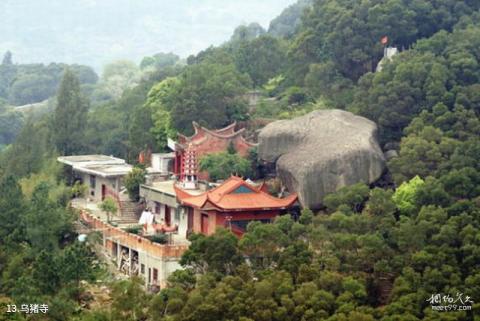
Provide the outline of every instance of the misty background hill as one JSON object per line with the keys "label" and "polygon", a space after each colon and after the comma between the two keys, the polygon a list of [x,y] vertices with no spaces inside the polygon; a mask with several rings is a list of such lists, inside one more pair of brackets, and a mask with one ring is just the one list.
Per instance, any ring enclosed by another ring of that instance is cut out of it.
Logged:
{"label": "misty background hill", "polygon": [[0,52],[11,50],[17,63],[46,63],[55,62],[84,64],[92,66],[98,73],[104,64],[117,59],[129,59],[138,63],[145,56],[160,52],[173,52],[182,57],[186,57],[212,45],[218,45],[228,40],[234,30],[238,25],[257,22],[267,29],[271,20],[277,16],[296,0],[266,0],[262,1],[248,0],[241,1],[231,0],[204,0],[200,1],[186,0],[173,1],[163,0],[143,0],[139,1],[127,0],[1,0],[0,5]]}

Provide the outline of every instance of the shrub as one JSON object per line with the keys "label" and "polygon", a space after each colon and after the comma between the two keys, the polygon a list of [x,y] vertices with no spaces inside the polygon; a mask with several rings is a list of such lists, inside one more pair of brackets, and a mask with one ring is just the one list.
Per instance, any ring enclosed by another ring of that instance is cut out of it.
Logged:
{"label": "shrub", "polygon": [[200,170],[208,172],[211,180],[218,180],[227,179],[230,175],[234,174],[240,176],[246,177],[252,175],[252,165],[249,160],[244,158],[237,154],[233,154],[226,152],[217,153],[209,154],[200,159]]}
{"label": "shrub", "polygon": [[134,167],[130,173],[126,176],[125,181],[125,186],[128,192],[128,194],[131,200],[136,202],[140,199],[139,193],[139,189],[141,184],[145,183],[145,177],[146,173],[145,169],[138,167]]}

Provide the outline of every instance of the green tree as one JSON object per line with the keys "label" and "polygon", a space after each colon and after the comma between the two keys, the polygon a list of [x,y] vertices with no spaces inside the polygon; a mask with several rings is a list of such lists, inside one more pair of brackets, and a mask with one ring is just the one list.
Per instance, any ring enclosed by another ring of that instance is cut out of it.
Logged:
{"label": "green tree", "polygon": [[231,123],[233,120],[242,120],[247,117],[246,102],[243,97],[250,85],[250,79],[246,76],[239,73],[233,65],[228,65],[205,63],[189,66],[179,77],[179,81],[177,85],[173,85],[166,98],[165,108],[170,114],[172,125],[178,131],[188,135],[193,133],[192,121],[197,121],[200,125],[212,128],[219,128]]}
{"label": "green tree", "polygon": [[24,231],[25,225],[24,216],[26,209],[26,203],[25,203],[21,188],[16,179],[12,176],[6,176],[0,180],[0,246],[8,242],[17,242],[25,239]]}
{"label": "green tree", "polygon": [[107,215],[107,222],[110,222],[111,220],[111,215],[117,213],[118,208],[117,205],[116,201],[112,198],[111,197],[107,197],[99,206],[101,210],[105,212]]}
{"label": "green tree", "polygon": [[235,153],[233,154],[226,152],[222,152],[220,153],[215,153],[206,155],[200,159],[199,166],[200,170],[208,173],[210,179],[214,181],[219,180],[223,180],[228,178],[233,175],[248,177],[252,174],[252,165],[250,161],[246,159]]}
{"label": "green tree", "polygon": [[374,188],[370,193],[368,201],[365,210],[368,214],[379,216],[386,216],[393,215],[396,211],[396,205],[392,200],[392,196],[394,192],[391,190],[385,190],[378,188]]}
{"label": "green tree", "polygon": [[47,142],[48,132],[47,126],[41,122],[35,122],[33,118],[28,118],[23,127],[16,138],[15,142],[5,150],[5,160],[4,164],[6,171],[19,177],[23,177],[36,172],[40,171],[44,163],[44,159],[45,155],[50,148]]}
{"label": "green tree", "polygon": [[152,118],[152,111],[150,107],[146,105],[139,105],[134,109],[132,117],[131,123],[128,130],[128,135],[130,148],[129,152],[130,156],[129,159],[135,159],[135,156],[139,157],[138,156],[141,151],[152,150],[156,150],[156,144],[155,137],[151,130],[154,126]]}
{"label": "green tree", "polygon": [[72,71],[67,69],[64,74],[57,96],[57,103],[53,119],[52,133],[57,149],[61,155],[70,155],[81,152],[84,148],[82,144],[86,126],[88,109],[88,103],[81,94],[79,81]]}
{"label": "green tree", "polygon": [[331,101],[335,107],[343,108],[351,103],[353,99],[353,84],[351,80],[342,76],[332,61],[328,61],[320,64],[311,64],[305,78],[305,86],[310,94],[315,97],[319,97]]}
{"label": "green tree", "polygon": [[[43,102],[54,96],[57,91],[65,68],[69,68],[79,79],[84,88],[91,86],[96,82],[98,78],[94,71],[90,67],[79,65],[69,65],[52,63],[47,65],[39,64],[26,64],[0,65],[0,69],[2,76],[0,76],[0,96],[6,98],[11,105],[23,105]],[[39,104],[34,108],[37,109],[46,104]]]}
{"label": "green tree", "polygon": [[[60,273],[58,263],[58,259],[52,251],[42,250],[35,259],[32,265],[32,276],[36,287],[43,293],[49,295],[55,294],[55,293],[60,285]],[[72,262],[68,262],[69,264]]]}
{"label": "green tree", "polygon": [[251,23],[248,25],[243,25],[239,26],[235,29],[233,34],[231,37],[230,42],[232,43],[251,40],[256,38],[262,35],[266,32],[262,26],[260,24],[256,23]]}
{"label": "green tree", "polygon": [[17,76],[18,72],[18,68],[14,65],[5,64],[1,64],[0,67],[0,98],[2,98],[2,104],[4,104],[8,101],[10,94],[11,88]]}
{"label": "green tree", "polygon": [[391,198],[399,210],[401,214],[408,215],[412,215],[416,207],[416,202],[417,192],[422,185],[424,185],[424,181],[418,176],[416,176],[409,181],[402,183],[397,189]]}
{"label": "green tree", "polygon": [[430,173],[435,174],[440,170],[445,159],[451,156],[459,144],[456,140],[444,136],[443,131],[430,126],[425,126],[418,134],[413,133],[402,139],[400,153],[400,157],[392,159],[390,163],[395,181],[399,183],[412,178],[418,175],[424,177]]}
{"label": "green tree", "polygon": [[368,186],[362,183],[358,183],[353,185],[343,187],[336,192],[325,196],[323,201],[327,208],[333,211],[339,210],[342,206],[354,211],[357,212],[361,211],[364,202],[368,196],[369,192]]}
{"label": "green tree", "polygon": [[[416,43],[415,48],[399,55],[389,63],[385,65],[381,73],[369,73],[363,76],[359,81],[354,100],[350,108],[378,123],[383,141],[397,140],[401,137],[403,129],[408,126],[411,120],[423,110],[428,110],[441,103],[452,110],[458,106],[468,107],[473,106],[471,102],[475,100],[472,95],[469,87],[475,84],[474,79],[478,79],[479,66],[477,62],[472,59],[473,52],[469,44],[480,42],[478,35],[478,26],[476,27],[466,25],[458,28],[450,34],[442,30],[430,38],[420,40]],[[448,54],[454,48],[459,51],[454,55]],[[453,91],[452,83],[459,84]],[[447,1],[449,6],[453,6],[453,2]],[[434,7],[440,5],[436,3]]]}
{"label": "green tree", "polygon": [[9,51],[7,51],[4,55],[2,62],[2,65],[11,65],[13,64],[12,57],[12,53]]}
{"label": "green tree", "polygon": [[243,261],[237,247],[238,239],[233,233],[225,229],[218,229],[213,235],[207,236],[200,234],[195,234],[190,237],[191,244],[180,260],[180,264],[185,267],[191,267],[198,273],[217,272],[224,274],[232,274],[234,271],[236,266]]}
{"label": "green tree", "polygon": [[302,241],[294,241],[291,245],[287,246],[280,254],[278,260],[278,267],[288,272],[293,276],[295,281],[298,277],[299,271],[302,266],[311,264],[312,262],[313,254],[306,243]]}
{"label": "green tree", "polygon": [[125,180],[125,186],[128,192],[129,196],[132,201],[138,201],[140,197],[139,193],[140,185],[144,183],[145,183],[145,177],[146,173],[145,169],[144,169],[140,167],[134,167],[131,172],[126,175]]}
{"label": "green tree", "polygon": [[151,110],[151,117],[154,124],[151,130],[151,134],[154,136],[157,146],[164,148],[166,147],[168,137],[172,138],[177,134],[173,127],[170,109],[173,97],[173,93],[180,84],[179,78],[175,77],[168,77],[152,87],[152,88],[148,94],[148,98],[145,104]]}
{"label": "green tree", "polygon": [[148,67],[152,67],[157,69],[161,69],[166,67],[168,66],[172,66],[174,65],[179,61],[180,57],[172,53],[158,53],[151,57],[144,57],[140,63],[140,67],[142,70]]}
{"label": "green tree", "polygon": [[301,215],[299,219],[299,223],[306,225],[308,225],[312,223],[314,215],[313,211],[308,208],[305,208],[301,210]]}
{"label": "green tree", "polygon": [[473,168],[469,167],[465,167],[459,170],[454,169],[447,174],[443,175],[440,180],[443,184],[447,192],[452,196],[458,198],[472,199],[480,195],[480,173]]}
{"label": "green tree", "polygon": [[268,33],[276,37],[284,37],[289,38],[293,36],[301,24],[301,19],[304,12],[307,8],[313,4],[313,0],[299,0],[282,11],[282,13],[271,21],[268,29]]}
{"label": "green tree", "polygon": [[[146,144],[144,140],[144,133],[148,133],[148,127],[138,127],[150,125],[143,122],[145,117],[141,112],[141,107],[144,103],[148,92],[151,86],[151,83],[143,83],[132,89],[126,90],[119,100],[109,102],[92,109],[88,116],[88,126],[85,139],[88,145],[88,149],[89,153],[101,153],[126,158],[130,162],[136,160],[139,152]],[[133,135],[139,135],[138,138]]]}
{"label": "green tree", "polygon": [[191,269],[186,268],[188,269],[177,270],[172,273],[168,278],[168,283],[170,287],[180,287],[185,290],[189,291],[194,289],[196,284],[196,277],[195,272]]}
{"label": "green tree", "polygon": [[252,80],[254,87],[260,87],[264,84],[271,78],[277,75],[284,68],[286,60],[286,45],[280,40],[267,35],[264,35],[247,42],[242,42],[234,52],[235,63],[239,71],[248,74]]}
{"label": "green tree", "polygon": [[76,181],[72,187],[71,192],[72,190],[72,196],[75,197],[83,198],[86,197],[89,187],[79,181]]}
{"label": "green tree", "polygon": [[94,280],[96,269],[93,262],[96,259],[94,254],[85,243],[75,242],[63,250],[63,251],[59,259],[60,263],[59,276],[60,280],[64,286],[67,286],[69,291],[74,299],[79,299],[79,295],[81,292],[80,280],[90,281]]}
{"label": "green tree", "polygon": [[417,190],[416,197],[416,201],[418,206],[429,205],[435,205],[443,207],[448,207],[452,202],[451,196],[446,192],[444,187],[442,183],[437,179],[430,176],[425,179],[425,184],[419,186]]}
{"label": "green tree", "polygon": [[25,214],[26,230],[26,238],[35,250],[53,250],[58,248],[59,241],[67,234],[71,233],[73,216],[68,210],[63,208],[57,203],[49,198],[50,186],[46,183],[40,183],[35,189],[32,196],[30,207]]}
{"label": "green tree", "polygon": [[281,220],[276,224],[263,224],[260,222],[251,222],[247,227],[247,231],[240,241],[239,246],[243,253],[249,257],[255,269],[268,269],[275,265],[278,261],[280,253],[287,243],[288,239],[281,227],[284,226],[291,226],[291,224],[284,224],[286,220]]}
{"label": "green tree", "polygon": [[116,100],[121,97],[125,90],[130,89],[139,84],[141,75],[139,67],[133,62],[126,60],[119,60],[110,63],[105,66],[103,72],[98,88],[105,91],[111,99]]}
{"label": "green tree", "polygon": [[24,119],[22,114],[18,112],[9,110],[8,109],[3,113],[0,107],[0,144],[7,145],[13,143],[16,137],[21,130],[24,123]]}

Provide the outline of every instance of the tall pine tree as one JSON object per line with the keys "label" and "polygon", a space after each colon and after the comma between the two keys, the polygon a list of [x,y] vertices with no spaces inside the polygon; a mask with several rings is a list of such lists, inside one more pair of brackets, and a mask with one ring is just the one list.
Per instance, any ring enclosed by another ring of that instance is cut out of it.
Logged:
{"label": "tall pine tree", "polygon": [[66,69],[57,95],[57,103],[54,116],[53,127],[53,136],[56,147],[58,151],[61,155],[67,155],[78,154],[84,150],[83,139],[87,121],[87,116],[89,105],[88,101],[82,95],[78,78],[68,69]]}
{"label": "tall pine tree", "polygon": [[2,65],[12,65],[13,63],[12,57],[12,53],[9,51],[7,51],[4,55],[2,62]]}
{"label": "tall pine tree", "polygon": [[23,236],[24,221],[23,216],[26,209],[24,199],[21,188],[16,179],[12,176],[7,176],[0,180],[0,246],[9,242],[9,241],[16,242],[21,241]]}

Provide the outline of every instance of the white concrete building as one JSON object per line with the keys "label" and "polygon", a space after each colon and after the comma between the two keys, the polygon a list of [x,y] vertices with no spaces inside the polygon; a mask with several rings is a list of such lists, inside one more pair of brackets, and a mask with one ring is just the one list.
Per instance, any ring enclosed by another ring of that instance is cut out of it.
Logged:
{"label": "white concrete building", "polygon": [[380,72],[382,69],[384,64],[388,61],[392,60],[393,57],[399,53],[398,49],[395,47],[385,47],[384,50],[384,56],[377,65],[376,72]]}
{"label": "white concrete building", "polygon": [[111,156],[101,155],[81,155],[77,156],[63,156],[56,159],[61,163],[72,167],[73,176],[75,181],[80,181],[88,187],[88,192],[86,196],[93,201],[102,201],[108,195],[115,197],[118,196],[123,187],[123,178],[133,169],[132,165],[127,164],[125,160]]}
{"label": "white concrete building", "polygon": [[119,272],[129,276],[140,276],[144,279],[146,288],[156,291],[162,288],[166,287],[168,278],[173,272],[182,268],[179,263],[181,256],[188,248],[188,244],[162,244],[156,243],[142,236],[129,233],[121,228],[112,226],[91,214],[86,211],[82,211],[81,220],[93,231],[99,231],[102,235],[103,249],[108,259],[112,260],[116,265]]}
{"label": "white concrete building", "polygon": [[[176,181],[172,180],[165,180],[167,181],[153,182],[149,184],[144,184],[140,186],[140,196],[144,198],[146,203],[146,207],[150,208],[155,217],[155,222],[169,226],[176,226],[177,230],[169,235],[171,235],[172,244],[188,244],[187,238],[190,231],[188,231],[188,214],[186,209],[178,202],[176,192],[174,188]],[[201,194],[204,190],[198,189],[194,190],[188,190],[193,195]]]}

